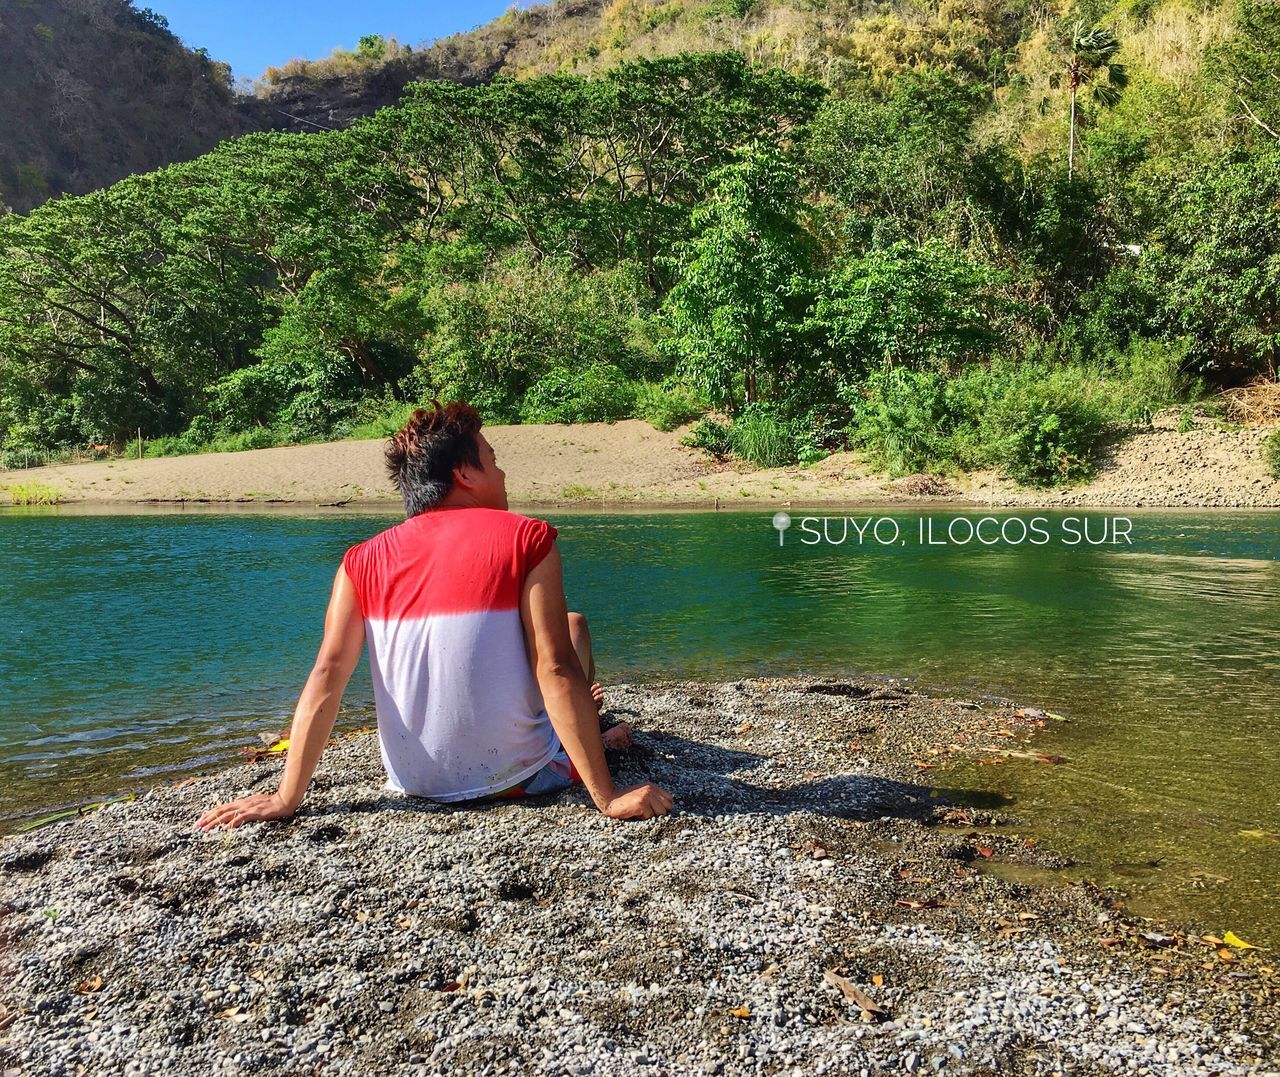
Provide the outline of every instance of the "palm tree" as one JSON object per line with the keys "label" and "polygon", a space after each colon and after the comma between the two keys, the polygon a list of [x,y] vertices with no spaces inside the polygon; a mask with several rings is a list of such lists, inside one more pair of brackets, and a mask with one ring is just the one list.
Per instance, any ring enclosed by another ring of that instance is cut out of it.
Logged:
{"label": "palm tree", "polygon": [[1079,20],[1071,27],[1069,44],[1066,50],[1067,60],[1066,72],[1070,95],[1069,176],[1073,173],[1077,120],[1077,94],[1082,87],[1089,86],[1093,100],[1104,107],[1116,104],[1128,80],[1127,72],[1122,64],[1113,61],[1121,46],[1114,33],[1100,26],[1089,27],[1085,21]]}

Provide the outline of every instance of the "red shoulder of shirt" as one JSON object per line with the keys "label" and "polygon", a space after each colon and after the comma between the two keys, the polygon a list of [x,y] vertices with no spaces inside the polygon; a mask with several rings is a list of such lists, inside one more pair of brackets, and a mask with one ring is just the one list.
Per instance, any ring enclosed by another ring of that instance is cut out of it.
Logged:
{"label": "red shoulder of shirt", "polygon": [[558,532],[550,523],[505,510],[469,508],[433,509],[406,520],[345,551],[343,565],[354,586],[365,619],[406,619],[517,608],[525,577],[549,552]]}

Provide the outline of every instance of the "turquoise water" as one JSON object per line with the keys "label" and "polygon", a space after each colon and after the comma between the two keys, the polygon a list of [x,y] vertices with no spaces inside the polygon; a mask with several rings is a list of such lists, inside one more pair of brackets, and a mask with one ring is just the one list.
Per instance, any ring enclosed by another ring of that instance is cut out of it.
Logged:
{"label": "turquoise water", "polygon": [[[939,786],[1000,793],[1031,835],[1083,861],[1081,872],[1130,889],[1137,910],[1191,915],[1210,927],[1280,942],[1280,842],[1280,816],[1272,788],[1280,765],[1280,513],[1129,513],[1131,544],[1067,545],[1064,513],[1022,512],[1020,520],[1044,519],[1045,544],[964,542],[968,523],[945,545],[921,543],[921,525],[930,518],[936,544],[957,512],[890,513],[899,535],[881,546],[859,511],[843,545],[805,542],[822,531],[797,512],[789,530],[778,532],[767,513],[543,514],[560,527],[569,603],[590,618],[602,679],[723,678],[791,673],[907,675],[922,687],[1001,695],[1061,712],[1072,720],[1047,732],[1040,745],[1071,760],[1068,765],[967,766],[927,773]],[[345,548],[395,521],[392,516],[293,513],[90,515],[58,510],[6,510],[0,517],[0,824],[234,760],[238,748],[285,727],[316,650],[332,575]],[[372,694],[363,663],[348,693],[343,721],[367,722]],[[1089,513],[1091,537],[1098,538],[1109,514]],[[833,510],[828,536],[842,533]],[[1155,859],[1154,870],[1124,866]]]}

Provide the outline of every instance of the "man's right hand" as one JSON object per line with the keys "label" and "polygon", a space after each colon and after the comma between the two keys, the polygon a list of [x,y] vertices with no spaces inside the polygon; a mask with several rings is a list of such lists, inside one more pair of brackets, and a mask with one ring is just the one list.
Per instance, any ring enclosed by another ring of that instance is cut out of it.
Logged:
{"label": "man's right hand", "polygon": [[673,798],[666,790],[652,783],[648,783],[619,792],[600,809],[608,817],[621,820],[634,819],[646,819],[668,814],[673,804]]}

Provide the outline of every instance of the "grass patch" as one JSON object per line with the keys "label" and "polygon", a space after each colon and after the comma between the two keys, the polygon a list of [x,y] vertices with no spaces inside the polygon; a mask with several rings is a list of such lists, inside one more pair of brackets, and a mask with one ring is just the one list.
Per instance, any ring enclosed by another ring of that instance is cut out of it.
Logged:
{"label": "grass patch", "polygon": [[16,483],[1,487],[9,496],[13,505],[55,505],[61,502],[63,495],[59,489],[48,484],[33,481],[24,483]]}
{"label": "grass patch", "polygon": [[1262,456],[1272,477],[1280,480],[1280,427],[1265,438],[1262,443]]}
{"label": "grass patch", "polygon": [[187,435],[155,438],[144,443],[144,455],[149,458],[199,454],[248,451],[297,443],[284,428],[256,427],[248,431],[207,439],[197,439]]}
{"label": "grass patch", "polygon": [[598,496],[594,488],[583,484],[578,484],[574,483],[564,487],[561,492],[561,497],[567,500],[578,500],[594,498]]}
{"label": "grass patch", "polygon": [[635,415],[660,431],[669,432],[698,418],[706,410],[687,388],[672,382],[655,383],[641,382],[636,385],[635,400]]}

